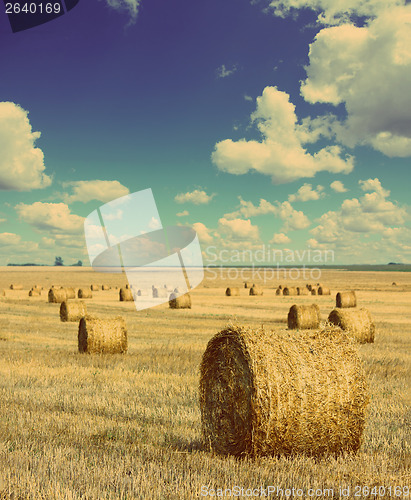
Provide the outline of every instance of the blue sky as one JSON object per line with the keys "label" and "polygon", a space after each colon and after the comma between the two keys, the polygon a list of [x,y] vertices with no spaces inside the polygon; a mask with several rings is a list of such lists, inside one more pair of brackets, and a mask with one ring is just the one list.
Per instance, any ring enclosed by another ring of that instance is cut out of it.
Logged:
{"label": "blue sky", "polygon": [[152,188],[163,224],[193,224],[200,237],[205,258],[209,247],[233,251],[257,249],[266,244],[279,249],[333,251],[336,263],[411,262],[411,240],[409,194],[411,143],[411,106],[409,95],[411,80],[411,6],[400,0],[389,0],[383,10],[379,1],[346,0],[343,11],[336,0],[249,1],[233,0],[201,2],[153,0],[84,0],[64,16],[34,29],[12,34],[5,13],[0,13],[0,263],[25,262],[51,263],[60,254],[68,264],[80,259],[88,263],[82,219],[102,204],[130,192]]}

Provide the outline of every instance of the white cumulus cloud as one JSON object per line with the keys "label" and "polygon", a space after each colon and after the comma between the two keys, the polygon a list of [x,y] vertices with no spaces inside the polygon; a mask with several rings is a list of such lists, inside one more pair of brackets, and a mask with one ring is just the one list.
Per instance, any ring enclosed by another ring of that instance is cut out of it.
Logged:
{"label": "white cumulus cloud", "polygon": [[297,193],[289,195],[288,200],[291,202],[299,201],[303,202],[317,200],[324,196],[323,190],[324,192],[324,187],[320,185],[313,189],[311,184],[306,183],[300,187]]}
{"label": "white cumulus cloud", "polygon": [[133,22],[137,17],[139,10],[140,5],[142,0],[106,0],[107,5],[116,10],[122,11],[123,10],[128,11]]}
{"label": "white cumulus cloud", "polygon": [[37,148],[35,145],[36,140],[40,137],[40,132],[33,132],[28,117],[28,112],[13,102],[0,102],[0,190],[7,190],[26,191],[34,189],[39,189],[48,187],[51,183],[51,178],[45,174],[44,155],[41,149]]}
{"label": "white cumulus cloud", "polygon": [[63,183],[63,187],[71,190],[72,194],[65,193],[63,198],[66,203],[79,202],[86,203],[93,200],[105,202],[113,201],[112,200],[129,194],[129,189],[121,184],[119,181],[95,180],[89,181],[81,181],[67,182]]}
{"label": "white cumulus cloud", "polygon": [[192,203],[197,205],[202,204],[207,204],[214,198],[215,194],[208,195],[204,190],[199,190],[197,189],[193,191],[185,193],[181,193],[175,196],[175,201],[180,204],[185,203]]}
{"label": "white cumulus cloud", "polygon": [[291,239],[286,235],[283,233],[276,233],[278,234],[274,234],[272,239],[268,242],[271,244],[282,245],[291,243]]}
{"label": "white cumulus cloud", "polygon": [[347,190],[342,182],[337,180],[338,181],[335,181],[330,184],[331,189],[338,193],[342,193],[347,192]]}
{"label": "white cumulus cloud", "polygon": [[252,171],[271,176],[273,183],[286,183],[302,178],[313,177],[317,172],[326,171],[336,173],[350,173],[354,168],[353,158],[348,155],[344,155],[339,145],[330,145],[322,148],[312,154],[304,148],[295,111],[295,107],[289,100],[289,94],[280,91],[275,87],[265,87],[262,96],[258,97],[256,110],[251,116],[252,123],[256,125],[262,136],[261,141],[243,139],[236,141],[229,139],[218,142],[212,155],[212,160],[221,171],[239,175]]}
{"label": "white cumulus cloud", "polygon": [[84,218],[72,213],[67,205],[63,203],[50,203],[36,202],[30,205],[22,203],[18,204],[15,208],[21,220],[29,224],[40,232],[48,231],[54,234],[61,234],[80,235],[83,231]]}

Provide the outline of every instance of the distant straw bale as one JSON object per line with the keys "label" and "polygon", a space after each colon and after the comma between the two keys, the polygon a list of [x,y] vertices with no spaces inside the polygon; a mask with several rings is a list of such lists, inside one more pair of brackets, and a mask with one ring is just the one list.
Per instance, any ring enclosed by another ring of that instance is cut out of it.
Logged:
{"label": "distant straw bale", "polygon": [[288,329],[315,329],[319,328],[321,319],[320,310],[319,306],[316,304],[309,305],[293,305],[290,309],[288,315]]}
{"label": "distant straw bale", "polygon": [[134,299],[131,289],[127,288],[120,288],[119,295],[119,301],[123,302],[126,301],[133,301]]}
{"label": "distant straw bale", "polygon": [[266,331],[262,329],[255,330],[239,326],[229,326],[209,341],[200,366],[200,405],[202,430],[204,441],[214,452],[225,455],[246,456],[310,455],[315,457],[346,452],[356,452],[361,444],[365,420],[365,410],[368,400],[365,376],[354,344],[339,328],[313,332]]}
{"label": "distant straw bale", "polygon": [[65,289],[67,297],[67,299],[74,299],[76,297],[76,293],[74,288],[66,287]]}
{"label": "distant straw bale", "polygon": [[322,286],[321,285],[318,289],[318,295],[331,295],[331,292],[329,288]]}
{"label": "distant straw bale", "polygon": [[311,290],[311,295],[318,295],[318,288],[316,287],[312,287]]}
{"label": "distant straw bale", "polygon": [[110,290],[111,287],[109,285],[105,284],[103,284],[101,288],[104,292],[105,291]]}
{"label": "distant straw bale", "polygon": [[328,321],[346,331],[348,335],[352,336],[358,343],[373,343],[375,335],[375,327],[370,313],[366,308],[358,309],[352,309],[354,308],[346,309],[336,308],[329,314]]}
{"label": "distant straw bale", "polygon": [[283,290],[283,295],[288,296],[294,295],[298,295],[297,288],[293,287],[285,287]]}
{"label": "distant straw bale", "polygon": [[249,295],[254,296],[259,296],[263,295],[264,291],[263,288],[257,285],[252,285],[254,286],[250,288]]}
{"label": "distant straw bale", "polygon": [[392,286],[397,286],[397,284],[398,283],[394,282],[393,281]]}
{"label": "distant straw bale", "polygon": [[246,281],[244,284],[244,288],[248,289],[246,288],[248,288],[248,284]]}
{"label": "distant straw bale", "polygon": [[83,317],[87,315],[87,308],[85,303],[81,301],[65,301],[61,303],[60,310],[60,320],[63,322],[72,322],[79,321]]}
{"label": "distant straw bale", "polygon": [[127,330],[125,322],[122,317],[103,319],[87,316],[80,319],[78,335],[78,348],[79,352],[90,353],[126,353],[128,347]]}
{"label": "distant straw bale", "polygon": [[240,295],[240,291],[238,287],[227,287],[226,292],[225,291],[226,296],[238,296]]}
{"label": "distant straw bale", "polygon": [[275,292],[277,296],[283,295],[282,294],[282,290],[281,288],[277,288],[276,292]]}
{"label": "distant straw bale", "polygon": [[36,288],[32,288],[29,292],[28,294],[30,297],[37,296],[41,296],[41,290]]}
{"label": "distant straw bale", "polygon": [[152,290],[153,298],[168,298],[169,295],[168,290],[162,287],[154,287]]}
{"label": "distant straw bale", "polygon": [[10,287],[11,290],[23,290],[23,285],[21,284],[11,284]]}
{"label": "distant straw bale", "polygon": [[152,296],[152,290],[150,289],[141,289],[137,290],[137,296]]}
{"label": "distant straw bale", "polygon": [[309,290],[305,287],[297,287],[297,294],[300,295],[307,295],[309,294]]}
{"label": "distant straw bale", "polygon": [[81,299],[91,299],[93,295],[92,292],[92,290],[88,288],[80,288],[78,291],[78,298]]}
{"label": "distant straw bale", "polygon": [[278,289],[282,290],[283,288],[281,284],[279,286],[278,284]]}
{"label": "distant straw bale", "polygon": [[355,291],[348,291],[346,292],[338,292],[336,296],[336,307],[339,308],[346,308],[355,307],[357,306],[357,302],[356,295]]}
{"label": "distant straw bale", "polygon": [[312,285],[311,284],[307,284],[306,286],[309,291],[311,292],[312,288]]}
{"label": "distant straw bale", "polygon": [[173,309],[187,309],[185,308],[191,309],[191,297],[189,293],[187,293],[183,295],[179,295],[179,296],[174,293],[172,293],[169,298],[169,307]]}
{"label": "distant straw bale", "polygon": [[90,287],[91,291],[98,291],[100,290],[100,286],[96,284],[92,284]]}
{"label": "distant straw bale", "polygon": [[48,293],[48,302],[51,303],[61,303],[66,300],[67,300],[67,297],[66,290],[64,289],[51,288]]}

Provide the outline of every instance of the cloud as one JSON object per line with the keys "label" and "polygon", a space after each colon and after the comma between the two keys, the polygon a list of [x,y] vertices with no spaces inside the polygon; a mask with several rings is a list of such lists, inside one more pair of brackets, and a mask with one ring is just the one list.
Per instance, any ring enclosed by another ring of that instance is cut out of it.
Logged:
{"label": "cloud", "polygon": [[210,231],[203,223],[199,222],[193,224],[193,227],[197,234],[201,243],[210,243],[213,241],[213,237],[210,235]]}
{"label": "cloud", "polygon": [[353,235],[372,233],[373,234],[383,234],[388,229],[392,229],[396,226],[403,226],[407,218],[407,213],[405,208],[401,207],[386,199],[390,192],[382,187],[378,179],[369,179],[366,181],[360,181],[360,185],[364,191],[375,190],[372,192],[366,192],[362,197],[344,200],[339,211],[330,211],[326,213],[318,220],[319,224],[310,231],[317,243],[334,243],[346,247],[350,242],[353,243]]}
{"label": "cloud", "polygon": [[217,78],[225,78],[231,75],[237,71],[238,70],[238,66],[236,65],[231,66],[231,68],[226,67],[223,63],[223,65],[216,69]]}
{"label": "cloud", "polygon": [[253,98],[250,96],[246,94],[244,96],[244,100],[251,102],[253,101]]}
{"label": "cloud", "polygon": [[30,205],[19,203],[15,208],[21,220],[29,224],[40,232],[49,231],[53,234],[60,234],[81,235],[83,231],[84,218],[71,213],[69,207],[63,203],[48,203],[36,202]]}
{"label": "cloud", "polygon": [[289,195],[288,200],[290,202],[300,201],[303,202],[317,200],[325,196],[323,192],[324,187],[319,184],[314,190],[311,184],[306,183],[300,187],[296,194]]}
{"label": "cloud", "polygon": [[337,180],[338,181],[335,181],[330,184],[331,189],[338,193],[342,193],[347,192],[347,190],[342,182]]}
{"label": "cloud", "polygon": [[242,219],[233,219],[229,220],[224,217],[219,219],[218,224],[218,232],[220,236],[225,236],[230,239],[237,240],[255,240],[259,239],[259,230],[258,226],[253,225],[249,219],[246,220]]}
{"label": "cloud", "polygon": [[182,193],[175,196],[175,201],[180,204],[185,203],[192,203],[197,205],[202,204],[207,204],[214,198],[215,194],[208,195],[204,190],[199,190],[197,189],[192,192]]}
{"label": "cloud", "polygon": [[277,233],[279,234],[274,234],[272,239],[268,242],[271,244],[273,244],[282,245],[291,243],[291,239],[286,235],[283,233]]}
{"label": "cloud", "polygon": [[108,6],[112,7],[113,9],[121,11],[121,10],[125,10],[129,12],[132,21],[136,20],[139,10],[140,5],[142,0],[106,0]]}
{"label": "cloud", "polygon": [[295,111],[295,107],[289,100],[289,94],[280,91],[275,87],[265,87],[262,96],[258,97],[256,110],[251,116],[251,122],[256,125],[262,136],[261,141],[243,139],[236,141],[229,139],[218,142],[212,155],[212,160],[221,171],[237,175],[242,175],[254,170],[262,174],[271,176],[273,183],[284,183],[293,181],[301,178],[312,177],[318,172],[325,171],[336,173],[350,173],[354,168],[353,158],[348,155],[343,156],[341,148],[337,145],[330,145],[310,154],[303,146],[302,135]]}
{"label": "cloud", "polygon": [[184,217],[189,215],[189,212],[186,210],[183,211],[176,214],[177,217]]}
{"label": "cloud", "polygon": [[0,102],[0,190],[7,190],[26,191],[34,189],[39,189],[48,187],[51,183],[51,178],[45,174],[44,156],[42,150],[34,146],[35,142],[41,136],[40,132],[33,132],[28,117],[28,112],[12,102]]}
{"label": "cloud", "polygon": [[230,220],[240,217],[248,218],[262,215],[271,214],[283,221],[284,225],[281,231],[304,229],[310,226],[310,222],[307,216],[301,211],[296,211],[288,201],[281,203],[277,201],[273,204],[264,199],[260,199],[259,205],[255,206],[251,201],[246,201],[239,197],[240,204],[240,208],[234,212],[225,214],[223,219]]}
{"label": "cloud", "polygon": [[72,190],[72,194],[65,194],[63,198],[66,203],[79,202],[88,203],[89,201],[96,200],[104,202],[108,202],[112,200],[129,194],[129,189],[117,181],[95,180],[83,181],[67,182],[63,183],[63,188],[69,188]]}
{"label": "cloud", "polygon": [[336,106],[343,103],[348,117],[343,121],[328,117],[328,128],[332,130],[339,142],[349,147],[360,145],[368,145],[389,157],[406,157],[411,155],[411,101],[408,96],[411,83],[411,4],[400,7],[395,7],[379,12],[378,16],[362,28],[349,24],[322,29],[317,35],[309,50],[309,64],[306,68],[307,77],[301,86],[301,94],[308,103],[328,103]]}
{"label": "cloud", "polygon": [[3,246],[15,245],[19,244],[21,240],[21,236],[14,233],[10,233],[6,232],[4,233],[0,233],[0,244]]}
{"label": "cloud", "polygon": [[271,0],[269,4],[269,8],[276,16],[285,17],[300,9],[310,9],[319,13],[317,22],[328,25],[344,24],[357,17],[369,17],[373,18],[384,10],[403,5],[407,2],[403,0],[310,0]]}

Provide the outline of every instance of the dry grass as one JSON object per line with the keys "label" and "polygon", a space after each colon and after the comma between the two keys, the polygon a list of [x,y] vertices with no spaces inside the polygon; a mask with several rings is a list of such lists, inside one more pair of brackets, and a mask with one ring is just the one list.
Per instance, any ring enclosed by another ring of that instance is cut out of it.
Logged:
{"label": "dry grass", "polygon": [[[53,499],[113,499],[191,500],[198,497],[203,486],[214,488],[274,486],[307,489],[350,487],[352,499],[355,486],[409,486],[411,479],[410,410],[411,398],[411,274],[404,273],[324,271],[321,280],[334,290],[355,288],[360,304],[370,310],[377,329],[375,343],[357,346],[364,365],[370,393],[363,444],[356,455],[315,460],[305,456],[250,459],[222,458],[208,453],[201,444],[201,428],[198,396],[199,366],[208,341],[231,320],[257,327],[282,328],[291,304],[311,304],[311,296],[287,298],[274,295],[278,282],[291,283],[289,276],[281,276],[266,283],[250,274],[229,283],[240,287],[244,281],[264,285],[264,296],[255,297],[251,303],[246,293],[232,301],[224,301],[224,291],[229,281],[226,274],[213,278],[210,271],[200,287],[192,292],[195,308],[172,312],[166,304],[137,313],[132,302],[118,302],[118,289],[125,282],[124,276],[107,274],[103,279],[113,288],[90,299],[87,304],[89,313],[107,317],[120,314],[125,317],[128,329],[128,354],[87,356],[77,353],[77,323],[61,323],[58,315],[59,305],[47,303],[43,297],[27,297],[27,291],[34,282],[48,290],[53,282],[75,287],[87,287],[98,278],[87,269],[32,269],[21,272],[5,268],[0,275],[0,290],[26,277],[25,291],[8,291],[6,297],[0,297],[0,391],[0,497],[29,500]],[[334,297],[324,296],[319,305],[325,318],[335,305]],[[307,278],[295,285],[303,286]]]}

